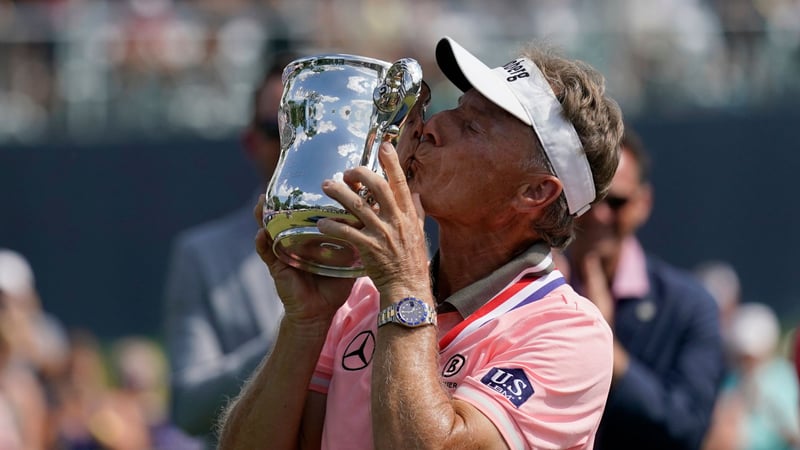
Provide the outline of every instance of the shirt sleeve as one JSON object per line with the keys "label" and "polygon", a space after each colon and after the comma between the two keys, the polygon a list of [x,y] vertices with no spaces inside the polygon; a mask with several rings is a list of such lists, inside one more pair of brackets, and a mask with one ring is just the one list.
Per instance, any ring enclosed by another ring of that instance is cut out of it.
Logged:
{"label": "shirt sleeve", "polygon": [[464,379],[454,393],[454,397],[471,403],[492,421],[504,437],[510,448],[565,449],[591,447],[604,408],[610,385],[612,369],[612,335],[610,329],[594,306],[584,299],[577,302],[561,298],[551,299],[548,306],[536,305],[537,309],[511,325],[502,321],[515,321],[513,317],[500,319],[498,326],[508,328],[503,337],[489,347],[490,356]]}
{"label": "shirt sleeve", "polygon": [[335,350],[333,345],[334,339],[332,339],[331,330],[329,330],[328,336],[322,350],[319,358],[309,386],[309,390],[327,395],[333,372],[333,357]]}

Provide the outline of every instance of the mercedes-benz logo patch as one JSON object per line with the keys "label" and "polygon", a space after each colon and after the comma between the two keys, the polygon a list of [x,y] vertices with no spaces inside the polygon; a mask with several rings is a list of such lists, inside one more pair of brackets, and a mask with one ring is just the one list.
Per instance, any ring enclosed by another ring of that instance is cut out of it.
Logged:
{"label": "mercedes-benz logo patch", "polygon": [[457,355],[452,356],[445,365],[442,372],[443,377],[451,377],[457,374],[465,364],[465,357],[459,354],[455,354]]}
{"label": "mercedes-benz logo patch", "polygon": [[342,360],[342,367],[347,370],[353,371],[362,369],[368,366],[372,359],[375,348],[375,337],[371,330],[367,330],[361,332],[353,338],[346,348]]}

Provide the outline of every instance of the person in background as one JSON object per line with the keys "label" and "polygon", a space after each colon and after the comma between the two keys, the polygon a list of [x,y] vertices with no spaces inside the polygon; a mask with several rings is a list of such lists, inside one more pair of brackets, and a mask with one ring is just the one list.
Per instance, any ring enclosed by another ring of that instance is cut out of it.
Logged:
{"label": "person in background", "polygon": [[60,322],[43,309],[35,281],[34,272],[28,260],[19,252],[9,249],[0,249],[0,449],[40,450],[49,447],[50,424],[47,386],[44,381],[47,375],[63,361],[66,353],[65,334]]}
{"label": "person in background", "polygon": [[730,262],[718,260],[709,260],[697,265],[693,271],[694,274],[707,291],[710,293],[717,303],[720,313],[720,325],[722,332],[723,340],[725,339],[731,318],[742,301],[741,286],[741,282],[737,272]]}
{"label": "person in background", "polygon": [[800,324],[799,324],[795,329],[794,356],[794,360],[795,368],[799,384],[800,382]]}
{"label": "person in background", "polygon": [[645,251],[636,237],[636,232],[647,220],[651,211],[653,195],[649,177],[649,160],[642,142],[630,129],[626,129],[619,165],[607,196],[578,220],[576,240],[568,247],[566,254],[570,267],[571,281],[578,291],[596,303],[615,332],[612,388],[598,434],[596,448],[602,450],[626,448],[657,449],[699,449],[706,433],[724,370],[724,361],[718,311],[715,301],[690,273],[678,269]]}
{"label": "person in background", "polygon": [[205,435],[209,443],[213,442],[213,429],[217,416],[226,402],[238,392],[242,383],[255,368],[272,346],[283,311],[272,280],[253,248],[253,235],[258,228],[252,219],[252,205],[259,194],[264,192],[278,161],[280,150],[277,117],[283,87],[281,77],[283,68],[297,56],[289,51],[276,54],[254,93],[252,118],[243,136],[243,144],[262,181],[246,206],[212,222],[200,225],[181,233],[174,242],[165,287],[164,329],[167,353],[171,368],[171,415],[176,424],[193,435]]}
{"label": "person in background", "polygon": [[38,375],[42,376],[64,361],[67,349],[67,340],[65,328],[59,319],[48,312],[43,306],[35,281],[34,273],[27,259],[22,254],[10,249],[0,249],[0,290],[2,313],[7,320],[5,324],[10,329],[14,349]]}
{"label": "person in background", "polygon": [[[436,45],[436,60],[443,73],[463,92],[455,108],[437,113],[423,122],[420,107],[428,103],[424,88],[395,146],[385,142],[378,153],[386,178],[362,166],[343,172],[342,181],[320,180],[323,191],[353,212],[360,223],[318,220],[319,231],[352,242],[358,248],[367,276],[355,280],[319,276],[290,267],[276,258],[264,228],[258,231],[255,244],[276,281],[286,311],[275,347],[226,414],[220,440],[220,449],[347,449],[392,448],[591,449],[611,381],[612,334],[596,305],[573,291],[553,264],[551,248],[564,246],[572,238],[574,219],[604,195],[616,169],[623,126],[618,104],[606,96],[603,77],[589,66],[531,45],[506,65],[491,69],[447,36]],[[430,265],[422,222],[427,213],[439,223],[439,247]],[[356,193],[362,187],[373,193],[375,204]],[[254,211],[260,218],[264,197]]]}
{"label": "person in background", "polygon": [[[105,421],[96,419],[100,417],[117,417],[114,413],[109,414],[107,399],[113,390],[104,364],[100,341],[91,331],[84,329],[71,329],[68,338],[67,362],[54,379],[52,409],[54,418],[52,442],[54,448],[69,450],[82,449],[113,448],[119,440],[115,431],[123,428],[125,441],[135,445],[146,445],[144,438],[144,429],[139,421],[127,419],[123,421],[123,427],[113,427],[119,420]],[[98,411],[106,411],[102,416],[97,415]]]}
{"label": "person in background", "polygon": [[800,448],[800,414],[798,410],[798,383],[794,371],[786,357],[778,353],[781,332],[777,317],[769,306],[759,303],[742,303],[731,316],[727,347],[733,363],[730,372],[725,380],[715,412],[713,423],[704,450],[787,450]]}
{"label": "person in background", "polygon": [[[800,386],[800,323],[795,327],[794,334],[794,361],[796,376]],[[798,408],[800,408],[800,399],[798,399]]]}
{"label": "person in background", "polygon": [[709,260],[696,265],[693,271],[694,275],[715,300],[719,309],[721,334],[725,359],[724,378],[735,364],[735,357],[727,352],[733,347],[729,346],[731,323],[732,319],[742,301],[741,283],[739,275],[731,263],[720,260]]}
{"label": "person in background", "polygon": [[202,448],[202,441],[190,438],[174,425],[168,415],[167,399],[168,381],[168,363],[162,349],[151,339],[141,336],[125,336],[113,342],[111,354],[111,367],[116,379],[117,388],[114,399],[118,406],[125,407],[146,432],[145,436],[149,442],[148,448],[154,450],[198,450]]}
{"label": "person in background", "polygon": [[19,360],[12,343],[13,339],[9,334],[8,326],[0,325],[0,449],[7,450],[46,450],[46,429],[47,421],[45,393],[43,387],[39,384],[35,374],[27,364]]}

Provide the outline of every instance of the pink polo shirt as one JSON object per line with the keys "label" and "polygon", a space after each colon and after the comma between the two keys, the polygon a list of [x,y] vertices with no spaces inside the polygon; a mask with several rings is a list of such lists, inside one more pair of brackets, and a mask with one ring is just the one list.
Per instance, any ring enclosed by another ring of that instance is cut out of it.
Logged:
{"label": "pink polo shirt", "polygon": [[[612,366],[612,333],[597,308],[566,285],[558,270],[537,278],[524,271],[463,321],[458,312],[440,314],[439,321],[441,380],[453,397],[468,402],[484,413],[495,425],[511,449],[591,449],[610,386]],[[309,389],[328,395],[322,447],[326,449],[373,449],[370,408],[371,363],[375,347],[376,325],[379,304],[377,291],[368,278],[358,279],[347,303],[338,311],[328,335]]]}

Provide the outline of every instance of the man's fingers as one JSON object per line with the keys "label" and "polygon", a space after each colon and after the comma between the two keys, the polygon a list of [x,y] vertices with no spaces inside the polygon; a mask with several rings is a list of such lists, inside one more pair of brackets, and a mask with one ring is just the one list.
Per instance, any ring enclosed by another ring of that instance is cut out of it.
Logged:
{"label": "man's fingers", "polygon": [[[345,183],[340,183],[329,180],[323,183],[322,188],[324,193],[338,202],[359,220],[361,226],[357,226],[358,229],[365,225],[376,225],[379,220],[376,211],[368,201],[358,193],[353,191],[350,186],[358,185],[367,186],[361,182],[360,176],[354,171],[349,171],[345,173]],[[374,195],[376,201],[380,201],[380,196],[370,190],[370,195]],[[367,169],[368,175],[378,176]]]}
{"label": "man's fingers", "polygon": [[260,194],[258,200],[257,205],[254,207],[253,214],[260,228],[264,227],[263,226],[263,210],[265,202],[265,194]]}
{"label": "man's fingers", "polygon": [[385,142],[380,145],[379,160],[385,173],[388,182],[394,195],[394,198],[399,207],[404,210],[408,210],[411,205],[410,199],[407,194],[408,188],[405,174],[399,161],[398,155],[394,146],[390,142]]}
{"label": "man's fingers", "polygon": [[420,227],[424,227],[425,212],[423,206],[421,202],[420,195],[417,193],[412,193],[412,201],[419,221]]}
{"label": "man's fingers", "polygon": [[277,259],[272,249],[272,245],[273,243],[263,223],[263,210],[265,202],[265,195],[261,194],[259,197],[258,202],[253,211],[254,218],[255,218],[258,225],[258,230],[255,239],[255,246],[257,253],[264,263],[265,263],[269,266],[274,263]]}
{"label": "man's fingers", "polygon": [[272,242],[265,228],[261,227],[258,231],[255,238],[255,244],[256,250],[260,258],[268,265],[273,264],[277,259],[272,249]]}

